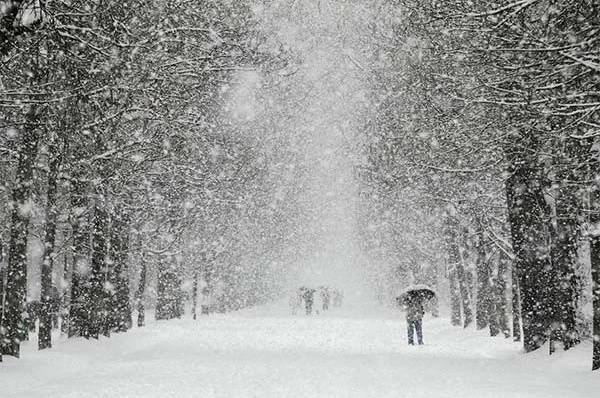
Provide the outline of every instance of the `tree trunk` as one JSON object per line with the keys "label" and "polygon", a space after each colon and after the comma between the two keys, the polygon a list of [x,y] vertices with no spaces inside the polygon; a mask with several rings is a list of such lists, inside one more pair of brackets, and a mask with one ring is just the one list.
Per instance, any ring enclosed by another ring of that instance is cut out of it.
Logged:
{"label": "tree trunk", "polygon": [[530,352],[542,346],[548,339],[553,316],[551,305],[552,279],[548,272],[551,268],[548,246],[547,215],[543,186],[542,171],[537,165],[536,150],[539,146],[534,133],[527,133],[517,139],[516,152],[509,154],[510,176],[506,181],[507,203],[516,270],[520,296],[524,347],[526,352]]}
{"label": "tree trunk", "polygon": [[[597,232],[600,225],[600,184],[598,178],[600,174],[600,163],[596,162],[591,163],[591,176],[595,179],[595,183],[591,192],[590,202],[591,212],[590,220],[592,233],[590,235],[590,255],[592,282],[592,296],[593,314],[592,337],[593,344],[592,365],[592,370],[596,370],[600,369],[600,233]],[[594,158],[597,159],[599,154],[596,151]]]}
{"label": "tree trunk", "polygon": [[129,279],[127,261],[129,246],[129,225],[127,216],[122,213],[122,211],[117,211],[113,221],[111,232],[111,246],[113,262],[113,279],[114,291],[109,309],[111,313],[111,329],[117,332],[124,332],[131,328],[132,323],[131,312],[131,308],[129,296]]}
{"label": "tree trunk", "polygon": [[[69,295],[67,289],[63,287],[63,290],[61,296],[61,309],[60,313],[61,317],[61,322],[60,326],[61,330],[61,334],[68,335],[69,329],[69,317],[68,310],[70,307],[70,293]],[[68,256],[65,251],[63,258],[63,275],[64,281],[69,281],[69,265]],[[69,284],[65,285],[69,287]]]}
{"label": "tree trunk", "polygon": [[521,310],[520,295],[519,282],[517,274],[515,267],[513,262],[511,275],[512,305],[512,318],[513,340],[516,342],[522,340],[521,331]]}
{"label": "tree trunk", "polygon": [[576,319],[576,311],[579,297],[580,285],[579,279],[576,273],[577,260],[579,222],[570,214],[565,214],[572,205],[564,203],[557,207],[557,225],[553,227],[552,243],[553,283],[554,290],[551,296],[552,302],[552,317],[554,321],[552,327],[552,343],[550,347],[554,346],[554,341],[561,341],[565,350],[570,348],[579,343]]}
{"label": "tree trunk", "polygon": [[194,271],[194,277],[192,291],[192,315],[194,320],[198,319],[197,318],[197,305],[198,283],[198,276],[199,278],[197,267]]}
{"label": "tree trunk", "polygon": [[498,328],[506,338],[510,337],[510,329],[507,314],[508,307],[507,298],[507,282],[506,284],[507,273],[511,265],[511,261],[504,253],[500,253],[498,263],[498,274],[494,281],[494,297],[496,316]]}
{"label": "tree trunk", "polygon": [[145,260],[143,253],[140,253],[141,259],[141,267],[140,278],[136,295],[137,309],[138,313],[137,324],[138,327],[143,327],[145,324],[145,311],[144,300],[146,280],[146,268],[147,268]]}
{"label": "tree trunk", "polygon": [[158,280],[156,312],[155,316],[157,320],[170,319],[182,316],[181,315],[180,310],[180,298],[181,294],[180,289],[180,282],[178,277],[171,262],[167,260],[163,260],[159,264]]}
{"label": "tree trunk", "polygon": [[[25,305],[27,285],[27,249],[28,229],[31,213],[31,194],[33,183],[33,170],[37,153],[39,134],[35,131],[35,127],[31,125],[26,125],[23,131],[22,140],[19,150],[15,184],[12,194],[12,206],[9,252],[6,278],[4,315],[2,323],[3,327],[0,331],[0,338],[1,350],[4,354],[19,357],[20,353],[20,342],[26,338],[28,332],[24,323],[23,314],[25,310]],[[29,123],[35,120],[35,111],[33,107],[28,116]]]}
{"label": "tree trunk", "polygon": [[473,319],[472,311],[471,306],[471,300],[468,285],[466,278],[466,272],[463,265],[461,263],[458,267],[457,277],[460,293],[462,309],[464,316],[463,323],[463,327],[466,328],[472,323]]}
{"label": "tree trunk", "polygon": [[600,236],[597,235],[592,237],[591,242],[591,253],[592,275],[592,285],[593,307],[593,349],[592,370],[600,369]]}
{"label": "tree trunk", "polygon": [[489,294],[488,299],[488,324],[490,336],[494,337],[498,335],[500,332],[499,317],[500,313],[498,305],[497,296],[497,291],[496,278],[490,278],[490,284],[488,294]]}
{"label": "tree trunk", "polygon": [[544,199],[540,183],[530,176],[534,171],[524,167],[508,179],[509,189],[509,206],[512,241],[516,259],[515,263],[519,282],[519,290],[521,302],[521,313],[523,324],[523,342],[526,353],[535,350],[543,345],[548,339],[549,330],[552,322],[552,309],[550,303],[551,284],[552,279],[548,271],[551,267],[547,251],[545,211],[541,209],[539,204],[543,203]]}
{"label": "tree trunk", "polygon": [[460,299],[460,292],[458,286],[458,282],[456,274],[456,270],[451,270],[449,277],[450,296],[451,312],[451,324],[455,326],[460,326],[462,322],[462,315]]}
{"label": "tree trunk", "polygon": [[555,335],[557,340],[561,341],[565,350],[569,349],[580,342],[579,332],[577,326],[577,313],[581,291],[581,282],[578,273],[578,246],[581,235],[581,218],[583,203],[578,193],[579,188],[574,183],[584,183],[588,176],[583,175],[585,169],[580,167],[589,157],[591,146],[591,141],[571,138],[566,138],[561,142],[562,148],[559,152],[558,161],[556,165],[556,184],[557,188],[554,192],[555,204],[555,217],[552,227],[552,245],[551,254],[555,278],[554,282],[553,307],[555,311]]}
{"label": "tree trunk", "polygon": [[[6,274],[6,269],[3,265],[4,259],[4,246],[0,239],[0,331],[3,326],[4,312],[6,296],[5,294]],[[2,347],[0,344],[0,362],[2,362],[2,356],[3,352]]]}
{"label": "tree trunk", "polygon": [[451,324],[458,327],[461,323],[461,309],[459,285],[457,273],[457,267],[461,260],[460,253],[456,237],[458,225],[454,217],[448,216],[446,219],[446,229],[445,233],[446,241],[446,246],[448,258],[448,272],[450,296],[451,316]]}
{"label": "tree trunk", "polygon": [[469,278],[464,266],[464,255],[457,242],[457,246],[459,249],[459,257],[460,261],[457,263],[457,277],[460,293],[463,314],[464,316],[463,323],[463,327],[466,328],[473,322],[473,315],[471,307],[471,299]]}
{"label": "tree trunk", "polygon": [[105,287],[107,272],[107,246],[106,244],[108,216],[103,203],[96,203],[93,220],[92,247],[91,270],[89,281],[87,285],[89,299],[87,306],[89,314],[90,337],[98,338],[101,333],[106,333],[107,330],[106,325],[107,295],[105,291]]}
{"label": "tree trunk", "polygon": [[47,197],[46,232],[45,233],[45,246],[41,272],[41,312],[39,321],[38,347],[40,350],[51,347],[52,313],[54,306],[52,292],[52,274],[55,251],[55,243],[58,211],[57,206],[58,174],[61,162],[61,149],[56,145],[51,145],[49,153],[53,155],[50,161],[49,166]]}
{"label": "tree trunk", "polygon": [[485,242],[485,238],[482,224],[480,226],[478,234],[477,256],[477,295],[476,318],[476,325],[477,329],[485,329],[489,324],[492,329],[492,324],[491,297],[490,278],[491,280],[490,270],[490,266],[486,258]]}
{"label": "tree trunk", "polygon": [[80,336],[85,338],[89,338],[89,315],[87,307],[88,300],[87,291],[84,287],[86,281],[85,276],[89,267],[88,263],[89,255],[88,245],[89,239],[89,227],[87,211],[88,202],[86,186],[82,180],[81,176],[73,177],[73,185],[71,195],[71,199],[72,217],[71,221],[72,227],[72,248],[73,258],[71,284],[71,295],[69,313],[69,328],[68,337]]}

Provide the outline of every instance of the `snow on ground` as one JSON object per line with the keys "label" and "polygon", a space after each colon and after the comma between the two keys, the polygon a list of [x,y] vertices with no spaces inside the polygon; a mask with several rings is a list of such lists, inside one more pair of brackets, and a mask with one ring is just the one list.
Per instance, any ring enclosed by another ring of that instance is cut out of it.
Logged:
{"label": "snow on ground", "polygon": [[153,322],[146,327],[97,341],[58,339],[53,349],[38,353],[32,343],[26,344],[22,359],[7,358],[0,366],[0,390],[3,398],[16,397],[202,397],[278,397],[375,397],[428,397],[490,397],[591,398],[600,392],[600,376],[588,371],[590,346],[586,345],[549,359],[545,353],[521,354],[518,345],[501,338],[492,339],[484,333],[449,327],[447,320],[426,318],[425,323],[425,347],[408,347],[405,341],[405,325],[401,314],[377,306],[363,307],[352,306],[311,317],[289,315],[284,305],[276,304],[231,314],[203,317],[196,321],[188,320]]}

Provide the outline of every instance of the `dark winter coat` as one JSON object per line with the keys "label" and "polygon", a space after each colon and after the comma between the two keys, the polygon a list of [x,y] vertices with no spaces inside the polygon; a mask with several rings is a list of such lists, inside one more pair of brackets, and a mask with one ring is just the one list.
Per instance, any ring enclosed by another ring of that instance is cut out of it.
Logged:
{"label": "dark winter coat", "polygon": [[424,314],[424,310],[423,305],[421,300],[413,297],[405,300],[404,305],[405,305],[406,315],[407,321],[421,320]]}

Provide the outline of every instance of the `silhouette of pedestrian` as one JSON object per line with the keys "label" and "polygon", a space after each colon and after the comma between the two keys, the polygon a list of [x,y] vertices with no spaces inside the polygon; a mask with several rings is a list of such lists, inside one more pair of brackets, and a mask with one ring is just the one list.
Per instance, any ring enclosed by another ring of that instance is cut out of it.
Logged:
{"label": "silhouette of pedestrian", "polygon": [[424,310],[421,298],[415,295],[408,295],[404,300],[404,304],[406,312],[408,343],[410,345],[414,345],[414,337],[415,331],[417,336],[417,341],[419,345],[423,345],[422,319],[424,314]]}
{"label": "silhouette of pedestrian", "polygon": [[303,295],[303,297],[305,305],[306,315],[311,315],[312,313],[312,308],[313,306],[315,289],[307,288],[305,288]]}

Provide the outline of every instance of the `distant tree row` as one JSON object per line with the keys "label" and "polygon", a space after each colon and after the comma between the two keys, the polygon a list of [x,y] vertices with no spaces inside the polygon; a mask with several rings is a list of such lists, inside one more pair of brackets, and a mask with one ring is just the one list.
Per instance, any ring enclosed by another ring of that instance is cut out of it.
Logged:
{"label": "distant tree row", "polygon": [[[276,283],[264,277],[283,243],[279,238],[288,221],[283,209],[264,206],[277,194],[266,177],[269,171],[264,162],[273,151],[256,139],[240,134],[241,125],[232,122],[226,108],[239,77],[247,72],[268,74],[286,63],[283,52],[260,33],[247,2],[210,1],[146,2],[82,1],[52,2],[31,0],[0,2],[0,264],[1,276],[0,354],[18,356],[35,314],[26,301],[35,301],[39,290],[39,349],[50,348],[54,292],[60,289],[63,331],[69,335],[90,338],[130,329],[133,309],[138,311],[138,325],[143,326],[146,297],[156,295],[156,318],[165,319],[180,316],[187,282],[201,279],[212,289],[221,286],[220,307],[223,311],[259,302],[270,295]],[[156,291],[148,291],[150,281],[156,281]]]}
{"label": "distant tree row", "polygon": [[[452,323],[468,326],[474,319],[478,328],[489,327],[492,335],[502,332],[522,340],[527,353],[547,343],[552,353],[559,342],[565,350],[592,336],[594,348],[593,369],[600,368],[600,276],[598,224],[599,220],[599,159],[598,155],[600,67],[598,60],[600,20],[599,4],[591,0],[548,1],[427,1],[395,0],[375,3],[372,36],[374,45],[370,65],[372,100],[377,106],[366,127],[366,162],[360,173],[363,182],[365,246],[375,256],[400,259],[401,267],[388,272],[410,272],[418,278],[436,282],[435,272],[427,274],[428,265],[445,263],[444,274],[448,280]],[[591,302],[594,316],[582,312]],[[435,255],[442,249],[446,254],[444,258]]]}

